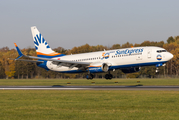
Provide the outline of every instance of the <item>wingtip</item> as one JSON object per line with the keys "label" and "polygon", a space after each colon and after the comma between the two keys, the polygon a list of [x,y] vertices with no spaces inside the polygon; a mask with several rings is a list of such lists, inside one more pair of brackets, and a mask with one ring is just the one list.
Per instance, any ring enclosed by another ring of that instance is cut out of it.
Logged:
{"label": "wingtip", "polygon": [[17,47],[17,45],[18,44],[14,43],[15,47]]}

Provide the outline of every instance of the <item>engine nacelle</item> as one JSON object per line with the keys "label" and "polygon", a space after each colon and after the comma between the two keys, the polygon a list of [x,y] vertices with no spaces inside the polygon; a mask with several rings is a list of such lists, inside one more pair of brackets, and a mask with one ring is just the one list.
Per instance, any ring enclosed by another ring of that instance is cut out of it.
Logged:
{"label": "engine nacelle", "polygon": [[139,72],[141,68],[139,67],[134,67],[130,68],[125,68],[121,69],[123,73],[132,73]]}
{"label": "engine nacelle", "polygon": [[95,64],[91,64],[89,67],[89,69],[90,73],[103,72],[107,72],[109,70],[109,66],[105,63],[93,63]]}

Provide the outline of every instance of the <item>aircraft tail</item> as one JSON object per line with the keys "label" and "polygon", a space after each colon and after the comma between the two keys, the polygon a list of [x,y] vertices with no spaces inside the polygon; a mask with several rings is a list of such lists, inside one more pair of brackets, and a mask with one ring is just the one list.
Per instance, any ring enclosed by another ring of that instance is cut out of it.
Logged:
{"label": "aircraft tail", "polygon": [[63,54],[55,52],[56,51],[53,51],[45,40],[43,36],[41,34],[36,27],[37,26],[32,26],[34,27],[31,27],[32,36],[34,41],[35,49],[36,47],[36,52],[38,57],[44,57],[49,58],[56,57],[64,55]]}

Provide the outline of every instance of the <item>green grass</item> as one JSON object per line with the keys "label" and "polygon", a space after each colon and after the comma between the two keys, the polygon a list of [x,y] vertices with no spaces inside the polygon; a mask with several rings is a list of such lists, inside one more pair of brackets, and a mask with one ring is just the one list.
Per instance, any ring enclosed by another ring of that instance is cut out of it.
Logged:
{"label": "green grass", "polygon": [[[63,86],[68,84],[66,83],[72,83],[67,85],[76,86],[83,86],[97,85],[95,86],[102,85],[136,85],[141,84],[146,86],[149,85],[173,85],[175,86],[179,85],[179,79],[111,79],[113,80],[97,79],[90,80],[82,79],[0,79],[0,86],[42,86],[40,85],[45,86],[61,85]],[[137,83],[137,81],[140,81],[140,83]],[[119,83],[114,83],[117,82]]]}
{"label": "green grass", "polygon": [[16,91],[10,90],[0,90],[0,120],[57,120],[66,120],[70,119],[77,120],[134,120],[179,120],[179,91],[119,91],[113,90],[109,91],[79,90],[72,91],[70,90],[14,90]]}

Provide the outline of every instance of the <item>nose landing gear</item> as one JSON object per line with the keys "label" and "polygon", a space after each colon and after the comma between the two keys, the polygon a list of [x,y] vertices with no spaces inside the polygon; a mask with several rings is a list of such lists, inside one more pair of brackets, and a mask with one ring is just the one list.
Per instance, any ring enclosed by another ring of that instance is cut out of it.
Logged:
{"label": "nose landing gear", "polygon": [[159,68],[157,66],[156,68],[156,73],[160,72],[159,71]]}

